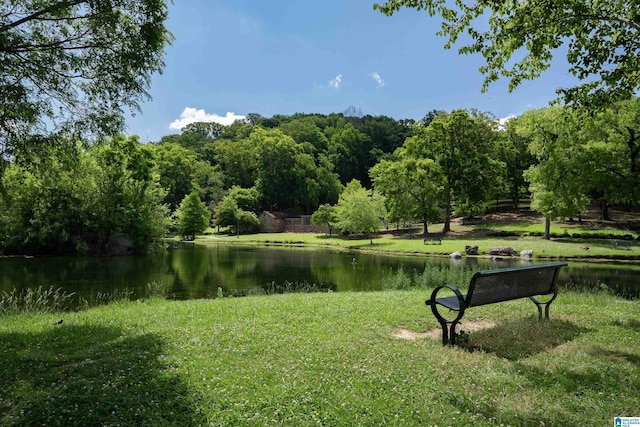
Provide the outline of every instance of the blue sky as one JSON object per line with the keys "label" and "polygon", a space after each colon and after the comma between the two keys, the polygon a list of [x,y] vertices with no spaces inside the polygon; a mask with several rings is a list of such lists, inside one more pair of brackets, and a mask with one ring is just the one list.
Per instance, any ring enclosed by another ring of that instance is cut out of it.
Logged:
{"label": "blue sky", "polygon": [[441,22],[424,12],[404,10],[390,17],[373,10],[374,0],[177,0],[170,7],[168,25],[176,40],[166,50],[166,66],[163,73],[153,77],[150,93],[153,99],[141,105],[141,111],[127,120],[127,134],[138,134],[142,141],[157,141],[161,136],[180,132],[180,127],[192,121],[217,121],[224,124],[236,117],[253,112],[267,117],[277,114],[342,112],[353,105],[365,114],[390,116],[396,119],[419,119],[432,109],[449,111],[460,108],[474,108],[492,113],[499,118],[520,114],[528,109],[544,107],[556,97],[555,88],[575,85],[575,79],[567,73],[566,62],[560,57],[541,78],[523,84],[512,93],[508,93],[506,79],[493,84],[485,94],[481,93],[482,75],[477,71],[482,62],[481,56],[459,55],[455,49],[444,50],[445,39],[436,35]]}

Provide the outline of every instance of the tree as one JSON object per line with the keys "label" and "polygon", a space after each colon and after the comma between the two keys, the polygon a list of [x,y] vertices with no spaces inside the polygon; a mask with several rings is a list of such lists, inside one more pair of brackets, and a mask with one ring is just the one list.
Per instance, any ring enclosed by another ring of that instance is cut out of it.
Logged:
{"label": "tree", "polygon": [[495,157],[504,163],[506,172],[504,188],[511,198],[513,208],[517,210],[521,195],[527,190],[527,183],[524,177],[524,172],[530,167],[535,164],[536,160],[529,150],[530,138],[517,133],[517,126],[519,117],[508,121],[499,138]]}
{"label": "tree", "polygon": [[363,183],[367,184],[370,180],[367,172],[374,163],[371,153],[372,148],[370,139],[364,134],[356,129],[352,124],[344,122],[337,127],[328,130],[331,134],[329,149],[329,158],[335,166],[335,170],[340,178],[341,183],[345,184],[352,179],[356,179]]}
{"label": "tree", "polygon": [[443,20],[441,30],[438,34],[448,38],[445,47],[450,49],[462,35],[470,35],[470,43],[460,48],[458,52],[466,54],[480,53],[486,62],[479,71],[486,76],[482,89],[486,90],[489,84],[502,76],[510,79],[508,89],[512,90],[524,80],[536,78],[549,67],[553,55],[562,44],[568,43],[566,58],[570,66],[569,71],[584,83],[571,88],[557,90],[568,103],[593,106],[609,105],[614,101],[632,98],[640,87],[640,63],[637,59],[640,51],[640,16],[636,0],[612,0],[604,1],[578,0],[570,2],[559,0],[502,1],[484,0],[450,2],[442,0],[391,0],[373,6],[384,14],[391,15],[403,7],[425,10],[432,16],[439,15]]}
{"label": "tree", "polygon": [[49,143],[29,152],[20,152],[8,166],[0,178],[3,190],[0,195],[0,247],[3,251],[29,253],[72,253],[76,251],[83,252],[88,249],[88,239],[92,200],[91,195],[95,190],[95,181],[89,178],[97,173],[97,164],[77,145],[61,144],[50,137]]}
{"label": "tree", "polygon": [[360,131],[364,134],[368,136],[371,142],[372,149],[384,154],[388,154],[392,153],[403,144],[406,138],[411,135],[411,128],[406,126],[390,117],[384,116],[364,116],[364,122]]}
{"label": "tree", "polygon": [[195,188],[194,178],[197,160],[194,152],[179,145],[174,143],[165,143],[160,145],[150,146],[153,151],[155,159],[156,170],[159,176],[159,182],[166,192],[164,202],[168,204],[171,211],[175,211],[186,196],[192,192]]}
{"label": "tree", "polygon": [[91,193],[95,203],[91,213],[95,227],[97,242],[100,246],[100,252],[106,253],[132,250],[136,252],[146,252],[151,243],[166,233],[168,222],[168,214],[166,206],[162,204],[165,193],[159,184],[157,175],[154,170],[153,154],[148,146],[141,144],[137,136],[129,137],[118,135],[91,149],[99,168],[94,177],[97,187],[96,191]]}
{"label": "tree", "polygon": [[192,192],[183,199],[176,213],[177,225],[179,234],[186,240],[194,240],[196,234],[202,233],[209,225],[211,215],[206,205],[200,198],[196,192]]}
{"label": "tree", "polygon": [[490,154],[493,150],[493,144],[496,137],[495,122],[487,115],[475,112],[470,113],[465,110],[456,110],[449,114],[443,113],[434,118],[427,127],[419,126],[414,129],[414,136],[410,137],[399,151],[401,156],[432,159],[438,164],[445,177],[443,192],[445,213],[443,232],[450,232],[450,221],[455,208],[458,214],[468,216],[476,215],[482,208],[487,195],[491,193],[496,181],[495,176],[502,173],[502,164],[490,158]]}
{"label": "tree", "polygon": [[583,142],[582,124],[575,111],[560,107],[528,111],[517,121],[517,133],[532,139],[528,149],[536,156],[537,163],[529,168],[524,175],[530,186],[532,197],[531,208],[543,214],[545,218],[545,239],[550,239],[550,220],[560,217],[572,217],[581,213],[589,202],[587,195],[589,182],[588,178],[591,168],[584,166],[591,164],[582,148]]}
{"label": "tree", "polygon": [[326,225],[329,231],[330,236],[331,235],[333,226],[337,220],[336,214],[335,207],[328,204],[324,204],[319,206],[317,210],[312,214],[311,219],[312,224],[319,225]]}
{"label": "tree", "polygon": [[239,213],[238,222],[239,230],[236,231],[239,233],[254,233],[259,231],[260,226],[260,222],[256,214],[248,211],[240,210]]}
{"label": "tree", "polygon": [[164,195],[153,169],[153,157],[148,147],[144,146],[134,137],[117,136],[89,149],[80,141],[57,135],[47,138],[48,144],[28,145],[17,152],[12,162],[1,176],[2,186],[6,191],[0,192],[0,246],[6,251],[26,253],[102,253],[145,252],[154,240],[166,234],[167,212],[161,203]]}
{"label": "tree", "polygon": [[640,201],[640,98],[634,99],[617,103],[593,116],[581,118],[581,128],[587,132],[588,144],[583,148],[587,152],[584,157],[590,160],[588,168],[590,172],[587,176],[601,206],[603,219],[610,219],[608,213],[608,204],[613,203],[618,203],[636,207]]}
{"label": "tree", "polygon": [[215,223],[218,227],[231,226],[236,225],[241,211],[238,207],[236,200],[233,197],[227,196],[219,202],[214,211],[215,213]]}
{"label": "tree", "polygon": [[126,108],[136,110],[144,99],[148,98],[148,89],[153,73],[160,72],[164,66],[163,51],[172,38],[164,23],[167,16],[167,4],[160,0],[120,0],[102,1],[80,0],[4,0],[0,4],[0,105],[12,107],[0,109],[0,154],[10,150],[13,145],[28,133],[46,134],[50,131],[69,131],[76,135],[111,135],[125,127],[123,115]]}
{"label": "tree", "polygon": [[442,213],[441,207],[443,200],[444,176],[439,166],[431,159],[404,158],[397,161],[391,161],[383,160],[371,169],[370,173],[376,190],[385,196],[387,207],[393,215],[395,210],[396,219],[420,219],[423,224],[424,234],[428,234],[428,222],[441,219]]}
{"label": "tree", "polygon": [[233,186],[230,190],[229,188],[228,196],[236,201],[238,208],[245,211],[256,212],[259,210],[260,194],[255,187],[247,188],[242,188],[237,186]]}
{"label": "tree", "polygon": [[265,206],[269,209],[292,209],[299,206],[297,192],[305,188],[304,174],[297,166],[297,157],[303,154],[302,147],[290,137],[275,129],[263,129],[257,128],[250,137],[258,142],[259,155],[258,178],[256,182],[256,186],[262,197]]}
{"label": "tree", "polygon": [[[215,157],[215,161],[220,167],[225,177],[227,188],[236,185],[245,188],[249,188],[255,185],[259,158],[258,152],[259,146],[259,141],[249,136],[238,140],[228,139],[218,139],[214,147]],[[246,127],[250,125],[243,125]],[[250,129],[251,127],[245,129]]]}
{"label": "tree", "polygon": [[363,188],[359,181],[353,179],[345,188],[339,199],[336,209],[336,216],[338,220],[337,226],[343,231],[358,234],[360,233],[369,235],[371,245],[373,244],[371,234],[380,230],[382,220],[386,215],[386,211],[384,205],[384,198],[379,194]]}

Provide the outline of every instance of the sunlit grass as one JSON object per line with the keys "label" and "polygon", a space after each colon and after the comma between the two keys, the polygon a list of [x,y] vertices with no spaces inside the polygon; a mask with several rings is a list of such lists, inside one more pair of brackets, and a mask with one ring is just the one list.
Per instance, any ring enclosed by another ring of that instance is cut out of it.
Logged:
{"label": "sunlit grass", "polygon": [[615,247],[615,240],[599,238],[555,237],[549,240],[545,240],[538,236],[473,237],[462,235],[443,236],[441,244],[429,244],[425,245],[422,238],[418,238],[378,236],[373,238],[373,245],[366,237],[346,237],[307,233],[259,233],[249,235],[231,236],[221,235],[197,237],[196,242],[200,244],[254,244],[270,246],[304,246],[327,247],[349,251],[360,250],[419,255],[423,254],[447,256],[456,251],[464,254],[466,245],[477,245],[481,256],[486,256],[491,248],[504,247],[512,247],[518,252],[525,250],[533,250],[534,257],[545,258],[640,258],[640,246],[632,242],[630,249]]}
{"label": "sunlit grass", "polygon": [[640,327],[638,302],[621,300],[605,294],[563,292],[552,307],[551,322],[539,322],[532,317],[536,306],[524,300],[469,309],[465,318],[470,321],[490,320],[498,326],[469,334],[472,349],[442,347],[438,338],[402,340],[392,335],[398,326],[420,333],[438,326],[424,302],[426,291],[389,291],[385,292],[298,294],[188,301],[122,301],[84,311],[64,314],[64,324],[55,324],[60,314],[29,314],[4,316],[0,325],[0,425],[320,425],[343,426],[402,425],[456,425],[595,426],[610,425],[614,416],[635,414],[640,405]]}

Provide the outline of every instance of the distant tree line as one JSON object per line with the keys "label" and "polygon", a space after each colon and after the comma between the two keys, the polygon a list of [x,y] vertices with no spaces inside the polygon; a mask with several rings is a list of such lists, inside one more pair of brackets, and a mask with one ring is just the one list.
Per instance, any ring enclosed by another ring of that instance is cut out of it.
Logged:
{"label": "distant tree line", "polygon": [[188,124],[180,134],[167,135],[155,143],[143,144],[136,137],[116,136],[91,145],[60,133],[16,148],[5,162],[0,182],[0,244],[4,252],[68,253],[79,252],[95,253],[148,250],[153,241],[171,229],[190,239],[209,225],[256,231],[261,210],[275,210],[314,215],[314,222],[349,232],[369,234],[378,230],[382,222],[421,221],[427,234],[429,223],[444,222],[444,232],[450,230],[450,219],[455,216],[471,217],[483,212],[488,201],[508,197],[515,208],[524,195],[531,196],[531,207],[550,219],[579,217],[592,201],[600,205],[602,218],[609,219],[608,207],[615,203],[636,207],[640,198],[640,99],[621,102],[594,115],[559,106],[531,111],[502,125],[490,114],[463,110],[430,112],[420,121],[398,120],[383,116],[348,117],[341,114],[310,114],[278,115],[268,118],[255,114],[228,126],[206,123]]}
{"label": "distant tree line", "polygon": [[[164,68],[164,49],[173,39],[165,25],[168,9],[164,1],[118,0],[107,2],[47,0],[5,0],[0,7],[0,253],[115,253],[147,250],[170,229],[190,239],[209,225],[255,231],[262,209],[313,214],[313,220],[345,232],[371,234],[380,228],[382,221],[421,221],[427,234],[429,222],[443,221],[447,233],[452,216],[472,217],[483,211],[486,201],[509,197],[516,208],[522,195],[531,195],[531,207],[546,217],[546,238],[552,218],[581,216],[589,202],[598,202],[603,219],[608,219],[611,204],[637,206],[640,199],[640,121],[638,39],[640,16],[629,0],[598,2],[535,1],[512,4],[478,2],[451,4],[437,0],[392,0],[373,6],[388,16],[406,6],[442,17],[441,35],[449,38],[445,47],[453,46],[462,32],[469,33],[471,44],[460,48],[460,53],[480,53],[484,58],[485,88],[500,77],[508,78],[510,89],[548,69],[554,50],[567,41],[569,70],[582,82],[578,86],[558,91],[566,105],[530,111],[502,126],[491,114],[472,110],[430,111],[419,121],[365,115],[353,106],[341,114],[247,115],[247,119],[225,126],[213,123],[194,123],[152,144],[141,144],[135,136],[122,136],[125,110],[135,110],[147,96],[152,74]],[[489,28],[473,27],[482,16],[488,18]],[[514,53],[525,54],[514,62]]]}

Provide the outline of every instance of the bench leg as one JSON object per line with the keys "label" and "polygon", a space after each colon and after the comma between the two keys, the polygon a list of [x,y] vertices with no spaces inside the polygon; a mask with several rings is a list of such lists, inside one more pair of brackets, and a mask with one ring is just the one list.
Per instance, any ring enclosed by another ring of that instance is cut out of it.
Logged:
{"label": "bench leg", "polygon": [[459,322],[455,321],[450,323],[446,322],[441,324],[442,330],[443,331],[442,336],[442,340],[443,346],[450,345],[452,346],[455,345],[455,339],[457,335],[455,330],[458,323]]}
{"label": "bench leg", "polygon": [[538,316],[539,320],[542,320],[543,316],[542,306],[544,305],[544,317],[545,319],[549,319],[549,308],[550,304],[554,301],[557,296],[557,290],[554,290],[554,293],[552,297],[549,301],[545,302],[538,301],[535,297],[529,297],[530,300],[536,304],[538,311]]}

